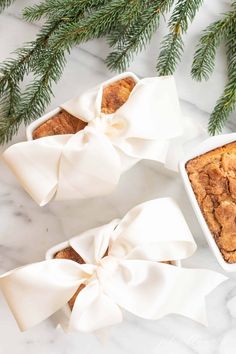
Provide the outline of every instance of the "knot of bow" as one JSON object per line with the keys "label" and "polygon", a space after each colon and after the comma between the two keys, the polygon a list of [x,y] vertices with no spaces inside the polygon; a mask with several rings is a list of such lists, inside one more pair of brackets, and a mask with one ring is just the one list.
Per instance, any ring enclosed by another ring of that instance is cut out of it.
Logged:
{"label": "knot of bow", "polygon": [[[180,210],[174,201],[168,197],[147,202],[137,206],[127,213],[122,220],[115,220],[106,225],[93,229],[71,239],[68,243],[84,260],[86,264],[80,264],[68,259],[53,259],[51,250],[46,261],[25,266],[7,273],[0,277],[0,286],[21,329],[24,330],[44,320],[66,305],[82,283],[84,288],[77,295],[69,321],[68,330],[79,330],[85,332],[91,332],[118,323],[122,321],[122,308],[137,316],[147,319],[157,319],[170,313],[177,313],[191,318],[202,323],[206,323],[205,304],[205,296],[215,287],[226,279],[223,275],[205,269],[189,269],[178,267],[174,261],[186,258],[195,251],[196,245]],[[172,261],[172,265],[163,262]]]}
{"label": "knot of bow", "polygon": [[[42,206],[46,204],[54,197],[58,200],[88,198],[108,194],[115,188],[122,173],[138,160],[149,159],[165,163],[170,140],[183,134],[178,98],[173,77],[148,78],[139,80],[132,74],[125,74],[134,77],[137,82],[128,99],[114,114],[107,115],[101,112],[101,105],[103,88],[107,82],[62,105],[65,110],[88,123],[84,129],[75,134],[58,135],[45,137],[36,140],[18,143],[7,149],[3,155],[4,159],[25,189],[38,204]],[[118,81],[124,74],[113,79]]]}

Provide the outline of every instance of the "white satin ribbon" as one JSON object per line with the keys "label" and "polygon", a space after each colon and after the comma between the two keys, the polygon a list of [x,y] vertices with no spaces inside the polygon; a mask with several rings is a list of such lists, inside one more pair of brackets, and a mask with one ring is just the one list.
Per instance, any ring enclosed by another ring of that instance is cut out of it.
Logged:
{"label": "white satin ribbon", "polygon": [[[75,135],[51,136],[31,141],[18,143],[7,149],[2,156],[25,189],[40,206],[47,204],[53,197],[58,200],[88,198],[108,194],[115,188],[122,172],[141,159],[149,159],[165,163],[167,156],[170,141],[183,134],[183,124],[175,84],[173,77],[157,77],[144,79],[138,81],[126,103],[112,115],[101,114],[101,104],[103,88],[107,83],[101,85],[64,104],[62,108],[89,124]],[[117,77],[113,81],[132,75],[127,73]]]}
{"label": "white satin ribbon", "polygon": [[[158,319],[167,314],[174,313],[183,315],[202,323],[206,323],[205,302],[205,296],[227,278],[223,275],[212,271],[201,269],[187,269],[167,264],[157,262],[169,260],[180,260],[192,255],[196,249],[196,245],[180,210],[174,201],[169,198],[164,198],[150,201],[137,206],[127,213],[121,221],[115,220],[106,225],[91,230],[71,239],[68,243],[84,260],[86,264],[79,264],[71,260],[59,259],[52,259],[22,267],[0,276],[0,286],[21,330],[25,330],[34,325],[44,320],[63,307],[73,295],[81,284],[87,285],[78,293],[70,318],[68,330],[77,330],[85,332],[90,332],[122,322],[122,308],[140,317],[147,319]],[[108,248],[108,255],[104,256]]]}

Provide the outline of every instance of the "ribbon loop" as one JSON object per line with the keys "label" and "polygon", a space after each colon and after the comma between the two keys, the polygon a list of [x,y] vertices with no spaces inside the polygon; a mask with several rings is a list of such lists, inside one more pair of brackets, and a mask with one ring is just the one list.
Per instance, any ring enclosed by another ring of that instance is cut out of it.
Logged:
{"label": "ribbon loop", "polygon": [[91,267],[87,265],[80,265],[72,261],[55,259],[28,265],[7,273],[0,278],[0,285],[4,295],[15,317],[20,329],[24,331],[44,320],[64,306],[74,294],[78,288],[87,278],[91,276]]}

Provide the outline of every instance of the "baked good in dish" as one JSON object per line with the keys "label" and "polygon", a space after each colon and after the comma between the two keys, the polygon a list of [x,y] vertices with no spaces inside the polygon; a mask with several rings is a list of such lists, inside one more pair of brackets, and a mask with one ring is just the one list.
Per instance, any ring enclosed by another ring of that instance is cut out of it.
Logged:
{"label": "baked good in dish", "polygon": [[83,129],[87,124],[87,123],[75,117],[69,113],[62,109],[59,113],[54,116],[43,123],[33,131],[33,140],[47,136],[66,134],[74,134]]}
{"label": "baked good in dish", "polygon": [[[33,139],[41,138],[47,136],[65,134],[74,134],[83,129],[88,124],[81,119],[74,116],[62,109],[61,111],[51,118],[46,121],[36,128],[33,132]],[[117,81],[109,85],[104,87],[103,92],[101,108],[102,113],[109,114],[113,113],[124,104],[127,100],[136,83],[132,77],[128,77]]]}
{"label": "baked good in dish", "polygon": [[210,151],[187,162],[186,169],[195,195],[204,217],[213,236],[220,251],[227,263],[236,263],[236,141]]}
{"label": "baked good in dish", "polygon": [[129,77],[122,79],[115,82],[105,87],[104,86],[103,93],[101,109],[102,113],[108,114],[112,114],[113,113],[125,103],[128,99],[130,94],[134,87],[136,83],[134,79],[132,77]]}
{"label": "baked good in dish", "polygon": [[[80,264],[84,264],[85,263],[81,256],[71,247],[70,246],[58,252],[54,255],[54,259],[69,259],[76,262]],[[75,294],[73,296],[69,301],[68,304],[72,311],[76,298],[81,290],[86,286],[82,284],[77,290]],[[171,261],[166,261],[161,263],[172,264]],[[104,257],[107,256],[108,252],[109,251],[107,251],[104,256]]]}

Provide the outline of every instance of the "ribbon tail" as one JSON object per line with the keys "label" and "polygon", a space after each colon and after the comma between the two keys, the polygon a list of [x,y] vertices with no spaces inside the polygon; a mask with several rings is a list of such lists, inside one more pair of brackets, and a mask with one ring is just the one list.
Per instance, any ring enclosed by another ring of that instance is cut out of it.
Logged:
{"label": "ribbon tail", "polygon": [[53,197],[56,192],[58,179],[58,164],[64,143],[68,140],[68,135],[66,136],[48,137],[32,141],[19,143],[8,148],[3,154],[3,158],[23,187],[40,206],[47,204]]}
{"label": "ribbon tail", "polygon": [[88,267],[81,265],[69,260],[57,260],[50,260],[37,263],[18,268],[5,274],[0,277],[0,288],[16,320],[20,329],[24,331],[49,317],[65,305],[70,299],[84,280],[84,275]]}
{"label": "ribbon tail", "polygon": [[97,331],[110,326],[120,323],[122,320],[122,313],[120,308],[110,297],[103,293],[103,291],[97,279],[89,283],[79,294],[75,302],[71,316],[68,331],[72,331],[77,330],[84,332],[92,332]]}
{"label": "ribbon tail", "polygon": [[119,306],[136,315],[143,318],[155,320],[172,313],[183,315],[201,323],[206,325],[205,297],[217,286],[228,278],[219,273],[202,269],[186,269],[161,263],[147,261],[129,260],[121,260],[113,270],[108,272],[104,270],[101,277],[101,283],[105,293],[113,299]]}

